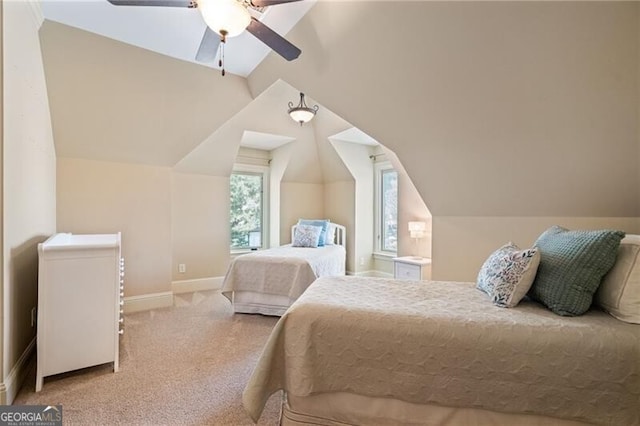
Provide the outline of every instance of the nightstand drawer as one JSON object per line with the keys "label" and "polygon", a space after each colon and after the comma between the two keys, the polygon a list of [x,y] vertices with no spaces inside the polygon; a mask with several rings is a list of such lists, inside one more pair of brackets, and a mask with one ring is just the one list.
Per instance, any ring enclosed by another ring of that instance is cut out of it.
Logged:
{"label": "nightstand drawer", "polygon": [[431,277],[431,259],[411,256],[407,256],[403,257],[397,257],[393,259],[394,263],[394,278],[401,280],[429,280]]}
{"label": "nightstand drawer", "polygon": [[413,265],[405,263],[395,262],[395,273],[394,275],[396,279],[415,280],[422,280],[421,274],[422,276],[421,267],[418,265]]}

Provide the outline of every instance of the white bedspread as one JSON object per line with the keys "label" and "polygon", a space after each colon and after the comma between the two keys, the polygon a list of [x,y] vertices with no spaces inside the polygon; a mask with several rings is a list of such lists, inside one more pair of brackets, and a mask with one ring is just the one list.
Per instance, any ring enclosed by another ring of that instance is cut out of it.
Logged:
{"label": "white bedspread", "polygon": [[290,244],[280,247],[254,252],[236,257],[231,263],[223,282],[222,294],[231,301],[233,291],[249,291],[267,294],[286,296],[294,300],[298,298],[316,278],[326,276],[344,275],[346,254],[344,246],[334,245],[315,248],[292,247]]}
{"label": "white bedspread", "polygon": [[601,311],[590,311],[582,317],[560,317],[533,302],[525,301],[513,309],[496,307],[471,283],[401,281],[358,277],[335,277],[317,279],[277,323],[243,395],[244,406],[254,419],[258,418],[269,395],[280,389],[300,397],[329,392],[348,392],[365,396],[388,397],[414,403],[479,408],[501,412],[534,414],[600,424],[627,425],[640,424],[640,326],[624,323]]}

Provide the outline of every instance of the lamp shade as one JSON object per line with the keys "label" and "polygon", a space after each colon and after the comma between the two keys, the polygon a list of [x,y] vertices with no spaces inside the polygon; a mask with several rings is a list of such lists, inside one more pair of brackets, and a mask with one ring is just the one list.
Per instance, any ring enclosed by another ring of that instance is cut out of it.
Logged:
{"label": "lamp shade", "polygon": [[426,228],[426,224],[425,222],[417,221],[411,221],[409,222],[408,223],[408,229],[412,238],[420,238],[424,237],[424,235]]}
{"label": "lamp shade", "polygon": [[297,122],[304,123],[308,122],[315,116],[314,112],[307,109],[294,109],[289,112],[289,113],[292,119]]}
{"label": "lamp shade", "polygon": [[310,121],[315,115],[319,108],[316,104],[312,107],[308,107],[305,101],[305,97],[304,93],[300,93],[300,100],[298,105],[296,106],[291,102],[289,102],[288,107],[289,107],[288,112],[290,116],[293,120],[302,124]]}
{"label": "lamp shade", "polygon": [[214,31],[218,34],[225,37],[232,37],[241,34],[247,27],[251,21],[251,16],[246,8],[241,4],[235,0],[198,0],[198,6],[206,24]]}

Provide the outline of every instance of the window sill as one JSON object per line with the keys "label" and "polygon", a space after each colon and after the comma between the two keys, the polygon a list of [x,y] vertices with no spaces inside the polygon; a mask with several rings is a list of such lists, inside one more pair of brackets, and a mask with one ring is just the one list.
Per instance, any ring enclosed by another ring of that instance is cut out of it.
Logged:
{"label": "window sill", "polygon": [[372,255],[375,260],[381,260],[390,262],[394,259],[393,258],[397,257],[397,253],[379,252],[374,252]]}
{"label": "window sill", "polygon": [[258,250],[244,249],[231,250],[230,253],[230,255],[232,258],[245,254],[258,251],[263,249],[259,248]]}

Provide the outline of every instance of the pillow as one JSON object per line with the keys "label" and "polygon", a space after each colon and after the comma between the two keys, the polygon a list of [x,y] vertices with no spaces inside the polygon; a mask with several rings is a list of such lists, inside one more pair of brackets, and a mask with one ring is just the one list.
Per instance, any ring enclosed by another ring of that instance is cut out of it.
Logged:
{"label": "pillow", "polygon": [[616,318],[626,322],[640,324],[640,235],[627,235],[621,242],[618,252],[616,261],[613,267],[605,276],[595,296],[594,302]]}
{"label": "pillow", "polygon": [[325,245],[326,235],[327,230],[329,221],[327,220],[313,220],[299,219],[298,225],[304,225],[321,226],[322,228],[320,239],[318,245],[320,247]]}
{"label": "pillow", "polygon": [[594,295],[604,276],[614,265],[620,242],[625,235],[623,231],[608,230],[584,231],[586,230],[571,231],[558,226],[553,226],[544,232],[534,244],[539,248],[541,255],[540,265],[529,295],[542,303],[555,313],[564,316],[575,316],[583,314],[590,308]]}
{"label": "pillow", "polygon": [[528,292],[534,280],[540,259],[540,254],[536,248],[522,250],[510,241],[491,254],[485,262],[479,272],[476,286],[491,297],[493,303],[501,307],[515,307]]}
{"label": "pillow", "polygon": [[318,226],[308,225],[298,225],[295,230],[294,235],[294,239],[292,243],[292,247],[310,247],[315,248],[319,246],[319,241],[322,230],[322,227]]}
{"label": "pillow", "polygon": [[325,241],[325,245],[335,245],[335,239],[336,225],[333,223],[329,222],[328,225]]}

